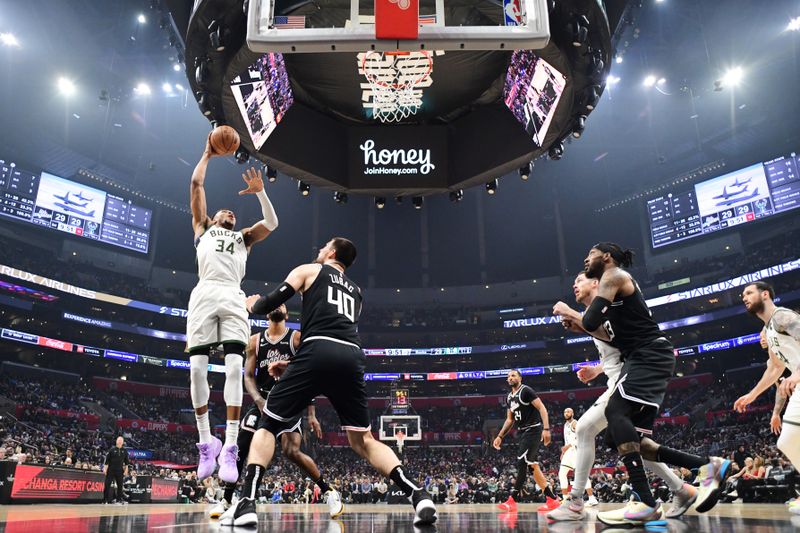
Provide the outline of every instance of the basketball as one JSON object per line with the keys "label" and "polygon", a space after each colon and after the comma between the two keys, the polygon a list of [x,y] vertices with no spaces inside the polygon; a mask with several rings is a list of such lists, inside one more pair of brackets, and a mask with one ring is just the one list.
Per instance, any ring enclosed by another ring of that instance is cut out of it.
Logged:
{"label": "basketball", "polygon": [[218,155],[229,155],[234,153],[239,146],[240,140],[238,133],[231,127],[226,125],[222,125],[215,128],[212,132],[209,140],[210,146],[213,152]]}

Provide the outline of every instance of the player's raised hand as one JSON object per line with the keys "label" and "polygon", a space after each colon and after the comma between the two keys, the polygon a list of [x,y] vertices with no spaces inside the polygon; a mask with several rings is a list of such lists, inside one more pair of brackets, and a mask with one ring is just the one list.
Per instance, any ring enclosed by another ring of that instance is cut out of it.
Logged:
{"label": "player's raised hand", "polygon": [[210,158],[218,155],[213,149],[211,146],[210,140],[211,138],[212,132],[210,132],[207,138],[203,156],[207,158]]}
{"label": "player's raised hand", "polygon": [[502,438],[498,436],[493,441],[492,445],[494,449],[499,450],[501,449],[502,442]]}
{"label": "player's raised hand", "polygon": [[251,167],[241,176],[247,185],[246,189],[239,191],[239,195],[250,194],[254,194],[264,190],[262,175],[261,171]]}
{"label": "player's raised hand", "polygon": [[748,405],[752,403],[756,399],[749,393],[742,396],[735,401],[734,405],[734,409],[736,412],[743,413],[746,411]]}

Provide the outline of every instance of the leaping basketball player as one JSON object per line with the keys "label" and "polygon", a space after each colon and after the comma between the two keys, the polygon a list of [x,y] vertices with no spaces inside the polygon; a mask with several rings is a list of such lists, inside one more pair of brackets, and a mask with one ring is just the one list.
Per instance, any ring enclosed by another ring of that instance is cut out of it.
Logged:
{"label": "leaping basketball player", "polygon": [[[601,373],[607,376],[607,389],[583,415],[575,426],[576,430],[577,452],[574,463],[567,462],[568,465],[574,465],[573,489],[569,498],[564,500],[561,506],[548,514],[548,518],[558,521],[571,520],[582,520],[586,515],[584,508],[583,492],[575,487],[581,487],[584,479],[588,482],[591,469],[595,459],[596,436],[609,425],[604,411],[615,388],[623,366],[621,352],[609,343],[593,338],[596,347],[600,356],[600,365],[582,367],[577,373],[578,379],[585,384],[595,380]],[[666,513],[666,518],[677,518],[688,510],[697,498],[696,488],[684,483],[667,465],[644,458],[643,464],[663,479],[673,493],[673,505]],[[597,295],[599,279],[589,279],[585,273],[580,273],[575,279],[573,286],[576,302],[588,308]],[[554,306],[554,313],[561,316],[566,326],[581,319],[581,315],[561,301]],[[591,495],[587,506],[593,503]]]}
{"label": "leaping basketball player", "polygon": [[599,280],[598,293],[582,317],[564,304],[553,310],[556,315],[568,317],[567,325],[617,347],[622,355],[623,365],[617,382],[604,411],[608,424],[608,436],[616,447],[625,465],[636,497],[623,508],[598,513],[598,520],[610,525],[666,525],[664,510],[654,497],[648,483],[643,464],[643,458],[653,461],[661,461],[691,469],[699,468],[700,486],[695,504],[697,512],[706,512],[718,502],[720,487],[730,473],[730,461],[719,457],[704,458],[662,446],[652,440],[653,426],[675,365],[674,347],[662,334],[635,280],[623,269],[632,265],[633,253],[613,243],[601,242],[591,248],[584,262],[586,277]]}
{"label": "leaping basketball player", "polygon": [[[239,436],[237,441],[238,455],[237,469],[241,471],[245,460],[248,456],[253,436],[257,428],[268,394],[277,381],[273,375],[280,372],[279,368],[284,368],[295,354],[300,344],[301,331],[286,327],[287,307],[282,305],[268,315],[269,325],[267,329],[251,336],[246,351],[244,380],[245,386],[253,401],[242,417]],[[301,451],[302,417],[298,416],[296,422],[280,436],[283,455],[298,466],[315,482],[327,499],[330,516],[335,517],[341,514],[344,508],[339,493],[325,481],[313,459]],[[220,517],[220,525],[232,525],[233,515],[232,501],[236,483],[226,483],[222,501],[210,511],[211,518]],[[321,428],[315,414],[313,398],[308,407],[308,425],[319,439],[322,435]]]}
{"label": "leaping basketball player", "polygon": [[514,512],[517,508],[516,501],[520,499],[527,476],[528,467],[532,469],[535,481],[546,497],[546,503],[538,508],[540,512],[557,508],[559,501],[541,470],[537,459],[540,442],[547,446],[551,443],[548,413],[543,403],[532,388],[522,383],[520,370],[510,370],[507,376],[507,382],[511,389],[507,397],[507,417],[492,445],[496,450],[500,450],[503,438],[515,425],[517,430],[518,451],[517,456],[517,474],[511,494],[506,502],[497,505],[501,510]]}
{"label": "leaping basketball player", "polygon": [[273,458],[276,436],[290,428],[299,412],[316,396],[323,395],[329,399],[338,415],[353,450],[372,465],[379,473],[395,482],[410,500],[415,510],[414,524],[431,524],[437,520],[436,508],[429,494],[408,471],[389,447],[373,438],[370,429],[370,418],[364,378],[365,360],[358,333],[358,324],[362,303],[361,289],[344,273],[356,260],[356,248],[349,239],[336,237],[321,248],[315,262],[296,267],[276,290],[263,297],[256,295],[247,298],[249,310],[257,315],[267,313],[283,304],[297,292],[302,292],[302,319],[303,329],[300,349],[270,392],[251,445],[242,496],[235,508],[233,522],[235,526],[258,525],[255,496],[265,470]]}
{"label": "leaping basketball player", "polygon": [[[204,152],[192,174],[190,192],[191,209],[199,276],[199,281],[190,296],[187,319],[187,341],[190,359],[191,398],[195,413],[199,435],[198,451],[200,455],[197,474],[201,480],[213,474],[217,466],[217,457],[220,457],[219,478],[226,482],[236,482],[240,476],[237,467],[237,441],[243,393],[242,382],[243,354],[250,335],[250,328],[244,293],[240,287],[246,268],[247,257],[252,246],[266,238],[278,225],[277,215],[264,189],[261,173],[252,168],[242,176],[248,187],[238,194],[254,194],[261,205],[263,219],[254,225],[239,231],[235,231],[236,218],[232,210],[219,209],[212,218],[208,217],[204,183],[209,159],[216,155],[207,140]],[[227,406],[225,444],[211,434],[208,410],[209,388],[207,376],[210,349],[221,344],[224,348],[226,376],[223,397]]]}
{"label": "leaping basketball player", "polygon": [[[782,427],[773,425],[773,431],[780,431],[780,436],[777,442],[778,449],[785,454],[795,468],[800,470],[800,393],[794,394],[795,389],[800,380],[800,314],[784,307],[779,307],[774,304],[775,291],[768,282],[759,281],[746,286],[741,297],[747,310],[751,315],[755,315],[765,323],[764,333],[768,344],[769,359],[763,376],[750,392],[736,400],[733,408],[739,412],[744,412],[749,404],[753,403],[760,394],[777,382],[786,367],[792,374],[780,384],[776,410],[780,412],[780,403],[789,398],[788,404],[782,420]],[[789,504],[790,513],[800,514],[800,504],[796,499]]]}

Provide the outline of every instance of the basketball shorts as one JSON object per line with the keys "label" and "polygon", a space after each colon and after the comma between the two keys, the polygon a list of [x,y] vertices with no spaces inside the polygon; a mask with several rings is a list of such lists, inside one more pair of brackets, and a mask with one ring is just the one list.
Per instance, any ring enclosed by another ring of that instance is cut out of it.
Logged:
{"label": "basketball shorts", "polygon": [[800,393],[797,388],[789,398],[783,418],[783,422],[788,424],[800,426]]}
{"label": "basketball shorts", "polygon": [[517,432],[517,438],[518,444],[517,459],[520,460],[524,459],[527,465],[537,464],[538,450],[541,443],[542,431],[542,426],[540,425],[529,429]]}
{"label": "basketball shorts", "polygon": [[561,466],[564,466],[570,469],[574,470],[577,462],[577,449],[573,445],[564,455],[561,460]]}
{"label": "basketball shorts", "polygon": [[192,291],[189,302],[187,318],[187,343],[189,350],[217,345],[224,343],[236,343],[246,345],[250,335],[249,317],[245,304],[245,295],[239,286],[231,284],[202,281]]}
{"label": "basketball shorts", "polygon": [[317,395],[327,396],[339,417],[342,429],[356,431],[370,431],[370,419],[364,375],[366,358],[361,348],[354,344],[327,338],[310,339],[304,341],[279,381],[274,385],[267,398],[264,413],[257,427],[266,429],[275,435],[289,427]]}
{"label": "basketball shorts", "polygon": [[663,337],[625,354],[625,360],[616,387],[621,396],[627,400],[652,407],[657,411],[663,401],[669,379],[671,378],[675,367],[675,357],[672,344]]}

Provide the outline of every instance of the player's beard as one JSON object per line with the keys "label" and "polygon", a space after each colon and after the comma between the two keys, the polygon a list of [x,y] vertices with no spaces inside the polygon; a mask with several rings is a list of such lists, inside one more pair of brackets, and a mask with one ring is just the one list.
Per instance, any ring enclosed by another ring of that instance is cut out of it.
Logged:
{"label": "player's beard", "polygon": [[274,323],[278,323],[282,322],[286,320],[286,315],[282,310],[276,309],[271,312],[268,316],[269,320]]}
{"label": "player's beard", "polygon": [[599,256],[594,258],[585,269],[586,276],[591,279],[600,279],[604,271],[604,265],[602,260]]}
{"label": "player's beard", "polygon": [[764,303],[762,298],[760,301],[754,302],[747,308],[746,308],[748,313],[755,316],[762,312],[764,309]]}

